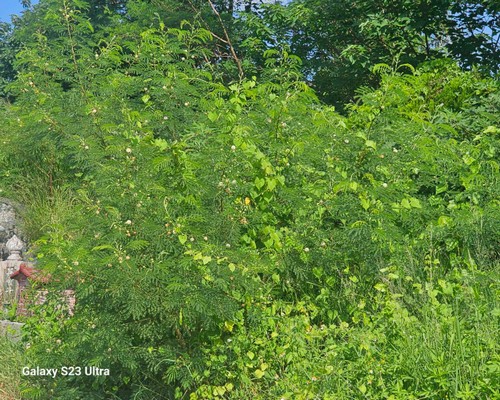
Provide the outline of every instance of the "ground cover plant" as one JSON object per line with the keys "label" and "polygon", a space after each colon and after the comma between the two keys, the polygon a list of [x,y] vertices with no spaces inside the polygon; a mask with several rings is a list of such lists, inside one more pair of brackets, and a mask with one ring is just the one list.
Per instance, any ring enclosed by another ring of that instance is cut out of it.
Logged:
{"label": "ground cover plant", "polygon": [[17,400],[21,398],[21,377],[19,373],[22,367],[22,352],[19,346],[13,343],[3,335],[0,338],[0,364],[2,367],[0,371],[0,398],[7,400]]}
{"label": "ground cover plant", "polygon": [[[25,204],[24,224],[40,269],[52,275],[48,302],[33,307],[24,329],[25,364],[49,368],[77,365],[110,369],[110,376],[74,376],[26,379],[22,385],[24,398],[54,399],[494,399],[500,397],[499,314],[500,175],[498,162],[500,93],[498,80],[478,69],[463,71],[456,61],[442,58],[419,65],[393,63],[370,65],[375,85],[359,87],[355,103],[345,99],[342,113],[321,101],[307,82],[301,61],[285,43],[260,51],[270,32],[248,15],[237,22],[248,22],[241,35],[253,35],[241,49],[232,43],[234,33],[218,7],[198,8],[198,17],[178,24],[183,8],[139,1],[115,2],[113,7],[73,0],[42,1],[22,19],[9,41],[19,46],[2,108],[0,173],[1,193]],[[77,301],[74,315],[69,318],[56,293],[67,288],[75,289]],[[273,16],[281,22],[281,8]]]}

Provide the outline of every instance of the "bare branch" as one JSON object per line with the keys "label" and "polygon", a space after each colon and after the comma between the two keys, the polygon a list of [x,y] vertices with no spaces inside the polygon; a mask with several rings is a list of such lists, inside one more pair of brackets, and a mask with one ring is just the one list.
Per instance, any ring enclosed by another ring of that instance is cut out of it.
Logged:
{"label": "bare branch", "polygon": [[[225,38],[225,43],[229,46],[231,54],[237,65],[239,73],[239,76],[240,80],[244,78],[244,73],[242,67],[241,62],[236,53],[228,34],[227,30],[221,17],[211,0],[207,0],[211,7],[215,15],[216,15],[223,30]],[[215,36],[213,33],[211,34]]]}

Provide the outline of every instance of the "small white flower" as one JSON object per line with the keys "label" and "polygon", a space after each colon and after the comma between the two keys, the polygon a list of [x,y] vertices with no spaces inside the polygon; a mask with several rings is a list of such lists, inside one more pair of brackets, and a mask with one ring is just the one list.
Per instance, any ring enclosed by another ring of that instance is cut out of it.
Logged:
{"label": "small white flower", "polygon": [[326,245],[326,244],[323,240],[320,245],[322,246],[320,247],[325,247]]}
{"label": "small white flower", "polygon": [[304,253],[305,251],[306,253],[310,251],[311,250],[307,247],[305,247],[304,249]]}
{"label": "small white flower", "polygon": [[168,116],[164,116],[163,118],[164,120],[168,120]]}
{"label": "small white flower", "polygon": [[348,144],[350,142],[348,141],[350,140],[346,139],[345,138],[344,143]]}
{"label": "small white flower", "polygon": [[234,145],[232,145],[231,148],[232,151],[235,151],[236,150],[236,146]]}
{"label": "small white flower", "polygon": [[226,243],[226,247],[229,248],[232,246],[228,243]]}
{"label": "small white flower", "polygon": [[88,144],[87,146],[86,144],[84,147],[85,150],[88,150],[89,148]]}
{"label": "small white flower", "polygon": [[385,189],[386,188],[388,187],[388,184],[384,182],[382,185]]}
{"label": "small white flower", "polygon": [[202,238],[206,241],[208,241],[208,238],[209,237],[205,236]]}
{"label": "small white flower", "polygon": [[190,240],[192,242],[196,241],[195,240],[194,237],[191,237]]}
{"label": "small white flower", "polygon": [[397,148],[393,148],[392,150],[395,154],[396,152],[397,154],[398,150]]}
{"label": "small white flower", "polygon": [[127,220],[125,223],[125,224],[130,225],[132,224],[132,221],[131,220]]}
{"label": "small white flower", "polygon": [[190,103],[189,102],[185,102],[184,104],[186,107],[189,106]]}
{"label": "small white flower", "polygon": [[131,153],[132,151],[132,149],[127,147],[125,151],[128,153]]}

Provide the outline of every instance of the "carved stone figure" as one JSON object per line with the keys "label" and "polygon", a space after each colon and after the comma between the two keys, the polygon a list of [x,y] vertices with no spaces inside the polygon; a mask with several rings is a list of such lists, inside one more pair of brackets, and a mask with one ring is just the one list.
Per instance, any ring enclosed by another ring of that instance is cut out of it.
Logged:
{"label": "carved stone figure", "polygon": [[18,217],[16,214],[16,209],[20,209],[18,205],[8,199],[0,198],[0,315],[17,299],[17,282],[10,279],[10,275],[18,269],[26,250],[26,246],[19,236],[21,236],[18,227]]}
{"label": "carved stone figure", "polygon": [[0,261],[6,259],[9,255],[9,253],[5,246],[8,240],[15,235],[22,237],[20,234],[18,227],[18,222],[16,218],[16,209],[15,204],[11,201],[4,198],[0,198]]}

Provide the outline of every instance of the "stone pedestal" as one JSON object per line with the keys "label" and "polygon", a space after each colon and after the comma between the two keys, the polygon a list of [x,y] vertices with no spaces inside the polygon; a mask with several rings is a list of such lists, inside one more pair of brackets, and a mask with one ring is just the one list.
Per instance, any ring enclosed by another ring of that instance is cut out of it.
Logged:
{"label": "stone pedestal", "polygon": [[27,264],[22,261],[22,251],[25,246],[23,242],[14,234],[5,244],[5,249],[8,253],[8,256],[6,260],[0,261],[0,296],[2,308],[2,315],[12,304],[16,303],[19,297],[19,283],[9,277],[20,268],[21,264]]}
{"label": "stone pedestal", "polygon": [[18,270],[22,261],[12,260],[8,260],[4,261],[0,261],[0,299],[2,299],[2,307],[5,311],[12,303],[15,303],[18,296],[18,286],[17,282],[9,278],[14,272]]}

